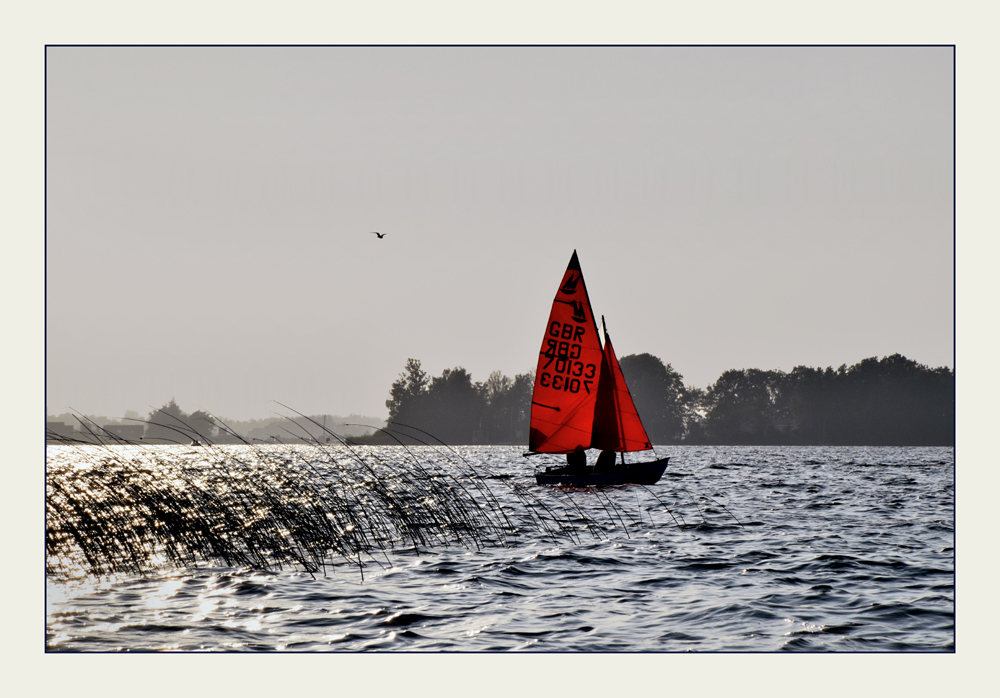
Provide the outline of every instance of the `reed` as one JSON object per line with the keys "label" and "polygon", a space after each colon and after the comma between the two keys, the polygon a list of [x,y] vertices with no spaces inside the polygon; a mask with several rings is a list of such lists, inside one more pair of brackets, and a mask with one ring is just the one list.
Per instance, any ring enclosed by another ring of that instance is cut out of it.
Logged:
{"label": "reed", "polygon": [[[205,564],[273,570],[289,566],[320,574],[344,563],[357,567],[363,579],[366,564],[391,564],[391,550],[456,545],[476,548],[510,545],[516,536],[530,532],[578,541],[581,530],[600,538],[606,525],[594,520],[568,492],[529,487],[442,444],[432,444],[420,457],[400,442],[395,459],[378,450],[358,447],[326,428],[332,444],[310,437],[305,423],[323,427],[300,413],[302,432],[295,437],[313,439],[309,446],[258,445],[244,441],[242,446],[217,446],[186,423],[160,424],[177,432],[178,442],[195,441],[190,448],[127,444],[94,424],[82,422],[91,435],[88,443],[68,443],[74,453],[50,460],[47,466],[47,570],[53,574],[145,574],[167,565],[186,567]],[[621,512],[606,494],[599,499],[613,526],[615,518],[626,528]],[[416,429],[396,424],[385,433],[412,436]],[[215,422],[219,429],[232,432],[220,419]]]}

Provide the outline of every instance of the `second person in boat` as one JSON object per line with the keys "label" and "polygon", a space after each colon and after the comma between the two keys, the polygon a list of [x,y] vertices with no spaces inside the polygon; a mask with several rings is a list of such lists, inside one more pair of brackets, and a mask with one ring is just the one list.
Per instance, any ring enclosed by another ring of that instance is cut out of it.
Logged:
{"label": "second person in boat", "polygon": [[615,451],[604,450],[599,455],[595,464],[594,472],[597,473],[610,472],[615,469],[616,455]]}

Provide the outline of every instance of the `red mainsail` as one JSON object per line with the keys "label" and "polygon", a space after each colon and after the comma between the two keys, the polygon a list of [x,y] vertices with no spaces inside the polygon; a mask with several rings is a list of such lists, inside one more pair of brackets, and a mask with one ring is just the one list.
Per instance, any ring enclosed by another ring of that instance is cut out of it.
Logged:
{"label": "red mainsail", "polygon": [[595,408],[591,447],[596,449],[624,452],[638,451],[652,449],[651,444],[636,410],[609,337],[605,328],[605,339],[598,393]]}
{"label": "red mainsail", "polygon": [[576,252],[574,251],[553,303],[539,355],[532,399],[529,439],[529,450],[543,453],[568,453],[580,448],[591,447],[595,408],[603,354],[597,328]]}
{"label": "red mainsail", "polygon": [[579,449],[595,448],[620,452],[651,449],[651,444],[638,415],[607,333],[603,350],[576,252],[574,251],[553,303],[537,364],[531,411],[529,450],[543,453],[569,453]]}

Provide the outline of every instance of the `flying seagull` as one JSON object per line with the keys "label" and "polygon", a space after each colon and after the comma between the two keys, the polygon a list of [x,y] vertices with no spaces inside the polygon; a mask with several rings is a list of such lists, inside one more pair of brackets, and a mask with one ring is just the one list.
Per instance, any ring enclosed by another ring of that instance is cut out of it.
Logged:
{"label": "flying seagull", "polygon": [[371,231],[371,234],[373,234],[377,235],[379,239],[380,239],[384,238],[386,234],[381,233],[373,231]]}

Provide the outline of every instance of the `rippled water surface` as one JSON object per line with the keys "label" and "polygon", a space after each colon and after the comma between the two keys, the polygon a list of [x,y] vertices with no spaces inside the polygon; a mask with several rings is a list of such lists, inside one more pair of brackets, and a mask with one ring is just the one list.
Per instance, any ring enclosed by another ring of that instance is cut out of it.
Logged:
{"label": "rippled water surface", "polygon": [[[658,447],[657,455],[672,457],[667,473],[655,487],[629,486],[599,491],[553,489],[533,485],[532,470],[543,463],[523,458],[518,447],[459,448],[469,462],[486,464],[497,475],[490,488],[513,514],[522,504],[511,495],[510,484],[522,484],[543,506],[598,526],[578,525],[575,537],[526,528],[500,545],[468,549],[460,545],[390,549],[385,555],[337,565],[314,575],[300,569],[269,571],[199,566],[111,578],[51,574],[47,581],[47,650],[52,651],[135,651],[139,650],[458,651],[954,651],[954,450],[949,448],[775,447]],[[74,458],[82,450],[50,449],[49,458]],[[177,447],[177,458],[197,458],[196,450]],[[430,458],[439,451],[414,449],[419,457]],[[384,449],[384,458],[399,457],[394,449]]]}

